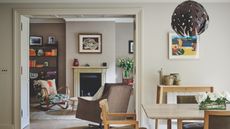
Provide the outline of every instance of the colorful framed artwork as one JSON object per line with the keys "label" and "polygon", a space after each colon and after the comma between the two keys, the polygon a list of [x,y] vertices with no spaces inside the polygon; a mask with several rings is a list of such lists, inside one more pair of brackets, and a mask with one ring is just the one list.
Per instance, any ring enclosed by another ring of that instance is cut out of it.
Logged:
{"label": "colorful framed artwork", "polygon": [[79,34],[78,35],[79,40],[78,43],[78,51],[79,53],[92,54],[90,53],[95,54],[101,54],[102,52],[102,34],[94,33],[81,33]]}
{"label": "colorful framed artwork", "polygon": [[128,50],[130,54],[133,54],[134,50],[134,44],[133,40],[129,40]]}
{"label": "colorful framed artwork", "polygon": [[169,33],[169,59],[198,59],[199,57],[199,37],[197,36],[185,36],[187,37],[177,35],[176,33]]}

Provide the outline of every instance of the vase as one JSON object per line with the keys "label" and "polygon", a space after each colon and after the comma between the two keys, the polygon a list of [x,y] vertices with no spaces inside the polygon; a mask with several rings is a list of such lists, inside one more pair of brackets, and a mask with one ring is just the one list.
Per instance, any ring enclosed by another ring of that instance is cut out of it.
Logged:
{"label": "vase", "polygon": [[79,62],[78,59],[74,59],[73,66],[79,66]]}
{"label": "vase", "polygon": [[122,74],[122,82],[123,84],[132,85],[133,83],[133,79],[132,75],[129,71],[125,71],[125,69]]}
{"label": "vase", "polygon": [[122,83],[127,85],[132,86],[133,84],[133,79],[132,78],[128,79],[124,79],[123,77],[122,82]]}
{"label": "vase", "polygon": [[215,102],[211,102],[213,103],[202,103],[199,105],[199,109],[202,110],[226,110],[226,103],[223,103],[219,104]]}

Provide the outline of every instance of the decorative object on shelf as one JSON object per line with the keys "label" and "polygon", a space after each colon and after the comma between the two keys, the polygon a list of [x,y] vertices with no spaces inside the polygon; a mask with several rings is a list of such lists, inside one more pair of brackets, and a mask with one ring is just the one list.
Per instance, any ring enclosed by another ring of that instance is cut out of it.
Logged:
{"label": "decorative object on shelf", "polygon": [[57,72],[55,71],[47,71],[46,76],[48,78],[54,78],[56,76]]}
{"label": "decorative object on shelf", "polygon": [[174,80],[176,78],[172,75],[164,75],[164,85],[173,85],[174,84]]}
{"label": "decorative object on shelf", "polygon": [[179,73],[172,73],[169,75],[174,77],[174,80],[173,85],[180,85],[181,80],[180,77]]}
{"label": "decorative object on shelf", "polygon": [[43,49],[38,49],[37,54],[37,56],[43,56],[44,54],[44,53]]}
{"label": "decorative object on shelf", "polygon": [[49,66],[49,62],[48,61],[44,61],[43,65],[45,66],[43,67],[48,67]]}
{"label": "decorative object on shelf", "polygon": [[123,76],[123,83],[130,84],[133,82],[132,74],[134,66],[134,60],[131,58],[128,57],[124,58],[119,58],[117,61],[117,66],[123,69],[122,78]]}
{"label": "decorative object on shelf", "polygon": [[87,64],[84,65],[87,67],[91,66],[87,63]]}
{"label": "decorative object on shelf", "polygon": [[42,36],[30,36],[30,45],[42,45],[43,41],[43,40]]}
{"label": "decorative object on shelf", "polygon": [[106,67],[108,65],[106,64],[108,63],[104,62],[103,61],[102,66]]}
{"label": "decorative object on shelf", "polygon": [[80,53],[84,53],[88,54],[90,53],[101,54],[102,52],[102,34],[96,33],[79,33],[78,36],[78,52]]}
{"label": "decorative object on shelf", "polygon": [[164,83],[163,68],[162,67],[159,71],[159,81],[160,85],[163,85]]}
{"label": "decorative object on shelf", "polygon": [[33,49],[29,49],[29,56],[36,56],[36,51]]}
{"label": "decorative object on shelf", "polygon": [[169,33],[169,59],[195,59],[199,58],[199,36],[188,36],[186,37],[180,36],[175,33]]}
{"label": "decorative object on shelf", "polygon": [[52,49],[51,52],[52,57],[53,56],[57,56],[57,49]]}
{"label": "decorative object on shelf", "polygon": [[78,59],[75,58],[73,62],[73,66],[79,66],[79,62]]}
{"label": "decorative object on shelf", "polygon": [[56,44],[56,40],[55,36],[49,36],[48,39],[48,44]]}
{"label": "decorative object on shelf", "polygon": [[129,45],[128,46],[130,55],[131,54],[133,54],[134,50],[134,44],[133,40],[129,40]]}
{"label": "decorative object on shelf", "polygon": [[213,93],[201,93],[197,95],[196,96],[196,101],[197,101],[199,105],[199,109],[202,110],[225,110],[226,108],[226,103],[229,103],[230,101],[230,94],[227,92],[218,93],[220,92],[215,92]]}
{"label": "decorative object on shelf", "polygon": [[30,79],[34,79],[38,78],[38,73],[34,73],[30,72],[29,77],[30,75]]}
{"label": "decorative object on shelf", "polygon": [[36,60],[30,60],[29,63],[29,67],[36,67]]}
{"label": "decorative object on shelf", "polygon": [[199,35],[205,31],[207,29],[209,21],[209,17],[204,7],[200,4],[196,2],[191,0],[187,0],[178,5],[175,9],[172,16],[171,20],[171,25],[174,31],[178,34],[182,36],[192,36]]}

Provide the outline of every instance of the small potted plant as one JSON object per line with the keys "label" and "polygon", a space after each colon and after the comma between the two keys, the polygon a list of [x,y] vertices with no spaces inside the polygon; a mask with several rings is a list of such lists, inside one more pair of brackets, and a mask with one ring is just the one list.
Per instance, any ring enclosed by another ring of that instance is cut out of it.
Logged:
{"label": "small potted plant", "polygon": [[133,81],[132,75],[134,66],[134,60],[131,58],[128,57],[124,58],[119,58],[117,61],[117,66],[123,69],[123,77],[122,75],[123,79],[123,83],[125,83],[129,85],[129,84],[131,85]]}

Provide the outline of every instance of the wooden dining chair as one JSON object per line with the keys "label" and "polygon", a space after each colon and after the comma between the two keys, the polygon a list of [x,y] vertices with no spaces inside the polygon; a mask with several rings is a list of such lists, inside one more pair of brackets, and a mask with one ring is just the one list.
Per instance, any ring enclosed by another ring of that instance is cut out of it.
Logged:
{"label": "wooden dining chair", "polygon": [[[187,121],[180,119],[177,120],[178,125],[178,129],[203,129],[203,122],[200,121],[188,120],[189,121],[185,120]],[[177,98],[177,104],[193,104],[197,103],[194,95],[178,95]]]}
{"label": "wooden dining chair", "polygon": [[[109,128],[111,124],[116,125],[131,125],[135,128],[133,129],[139,129],[138,125],[138,121],[136,121],[136,114],[134,113],[111,113],[109,112],[109,108],[107,99],[104,99],[100,101],[99,104],[102,111],[101,114],[101,118],[103,122],[104,126],[104,129],[109,129]],[[124,117],[129,119],[121,119],[121,118],[125,118]],[[116,119],[116,118],[120,118],[120,119]]]}
{"label": "wooden dining chair", "polygon": [[204,129],[230,129],[230,111],[217,110],[213,111],[215,110],[212,111],[208,110],[210,111],[205,111],[204,120]]}

